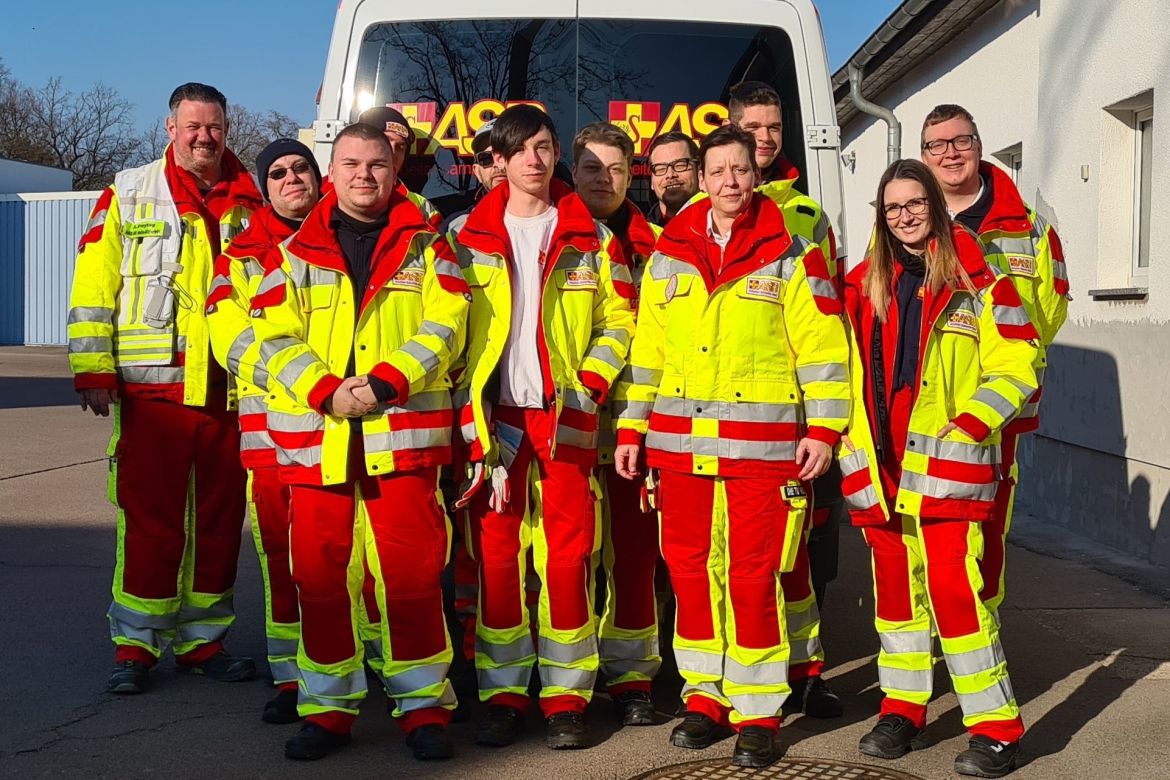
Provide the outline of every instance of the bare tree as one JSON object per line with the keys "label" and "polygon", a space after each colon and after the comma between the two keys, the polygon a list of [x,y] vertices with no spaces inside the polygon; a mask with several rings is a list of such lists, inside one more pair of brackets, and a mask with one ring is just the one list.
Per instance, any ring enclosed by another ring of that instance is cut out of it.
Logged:
{"label": "bare tree", "polygon": [[0,59],[0,157],[46,165],[53,164],[51,153],[37,131],[32,115],[31,105],[36,101],[33,91],[11,77],[10,71]]}
{"label": "bare tree", "polygon": [[254,168],[256,157],[270,142],[279,138],[297,138],[299,125],[294,119],[282,113],[273,110],[263,111],[252,111],[237,104],[230,104],[228,110],[228,145],[248,169]]}

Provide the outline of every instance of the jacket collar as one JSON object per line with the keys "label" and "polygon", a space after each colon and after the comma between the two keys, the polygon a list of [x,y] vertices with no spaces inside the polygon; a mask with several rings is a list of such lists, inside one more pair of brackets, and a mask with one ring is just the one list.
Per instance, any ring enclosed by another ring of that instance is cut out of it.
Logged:
{"label": "jacket collar", "polygon": [[250,174],[230,149],[225,149],[221,163],[221,178],[204,197],[191,173],[180,167],[175,161],[173,145],[168,145],[164,155],[164,171],[167,182],[180,214],[195,212],[207,219],[217,220],[232,206],[241,206],[251,211],[260,209],[263,204],[258,190]]}
{"label": "jacket collar", "polygon": [[761,184],[767,184],[785,181],[793,183],[801,176],[800,172],[790,160],[781,152],[780,152],[767,170],[762,172]]}
{"label": "jacket collar", "polygon": [[225,252],[239,258],[250,257],[260,257],[270,248],[282,242],[292,236],[296,229],[291,227],[279,218],[271,204],[269,204],[250,214],[248,228],[235,238]]}
{"label": "jacket collar", "polygon": [[1015,184],[1007,174],[995,165],[984,161],[980,163],[979,173],[991,183],[993,197],[991,206],[978,231],[980,235],[994,231],[1025,233],[1031,230],[1031,221],[1028,208],[1024,202]]}
{"label": "jacket collar", "polygon": [[787,230],[780,209],[770,198],[760,195],[753,198],[748,209],[739,215],[733,223],[730,240],[723,252],[722,267],[718,265],[719,247],[707,234],[708,216],[712,208],[711,198],[704,198],[691,204],[677,215],[667,226],[658,240],[656,249],[669,256],[695,266],[704,279],[709,291],[720,285],[742,277],[780,257],[792,244],[792,239]]}

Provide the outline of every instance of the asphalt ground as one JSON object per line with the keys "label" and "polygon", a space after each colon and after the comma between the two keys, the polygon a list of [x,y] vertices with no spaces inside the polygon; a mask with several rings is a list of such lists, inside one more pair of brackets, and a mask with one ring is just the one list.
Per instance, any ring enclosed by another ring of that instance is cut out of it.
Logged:
{"label": "asphalt ground", "polygon": [[[668,764],[730,755],[731,739],[698,753],[668,746],[679,681],[667,670],[656,685],[655,700],[663,714],[659,726],[619,729],[610,702],[599,693],[588,712],[594,747],[583,751],[557,753],[543,747],[543,726],[533,712],[517,745],[493,751],[473,746],[474,720],[452,725],[458,755],[442,765],[415,763],[386,712],[384,695],[372,689],[354,732],[354,746],[313,765],[284,760],[281,746],[297,726],[266,726],[258,716],[271,691],[263,682],[225,684],[175,673],[169,658],[154,674],[155,687],[143,697],[114,697],[103,692],[113,655],[104,614],[110,599],[115,534],[114,511],[105,498],[106,446],[111,422],[79,411],[61,348],[0,348],[0,625],[0,777],[345,778],[628,778]],[[1009,548],[1008,595],[1002,611],[1004,644],[1016,693],[1028,725],[1018,778],[1170,778],[1170,602],[1081,555],[1054,557],[1059,539],[1029,536],[1028,548]],[[831,669],[827,677],[846,702],[845,716],[832,722],[790,717],[779,737],[790,757],[868,763],[855,749],[878,709],[871,583],[867,553],[856,530],[843,529],[840,578],[830,587],[823,632]],[[950,778],[953,758],[966,744],[959,711],[940,663],[929,729],[932,746],[882,766],[926,778]],[[238,620],[228,640],[232,652],[264,659],[263,596],[255,554],[246,527],[236,594]],[[719,777],[753,777],[746,770]]]}

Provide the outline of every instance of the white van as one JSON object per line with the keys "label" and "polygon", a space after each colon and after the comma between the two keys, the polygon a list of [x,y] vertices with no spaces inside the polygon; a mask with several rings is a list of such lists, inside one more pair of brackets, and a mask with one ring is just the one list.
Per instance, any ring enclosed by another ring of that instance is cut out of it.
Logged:
{"label": "white van", "polygon": [[[477,127],[513,102],[533,102],[546,109],[556,124],[567,163],[575,130],[592,121],[609,120],[629,131],[640,155],[657,133],[679,129],[698,139],[723,122],[729,87],[744,79],[771,83],[780,93],[784,109],[784,153],[804,175],[796,187],[821,202],[839,234],[844,232],[838,128],[819,16],[811,0],[683,0],[633,3],[628,0],[496,0],[490,3],[469,0],[405,3],[395,0],[340,0],[330,45],[314,129],[316,155],[325,167],[335,133],[371,105],[395,105],[411,122],[419,138],[401,178],[446,214],[470,204],[476,184],[471,168],[470,142]],[[644,208],[651,198],[645,161],[639,161],[629,196]]]}

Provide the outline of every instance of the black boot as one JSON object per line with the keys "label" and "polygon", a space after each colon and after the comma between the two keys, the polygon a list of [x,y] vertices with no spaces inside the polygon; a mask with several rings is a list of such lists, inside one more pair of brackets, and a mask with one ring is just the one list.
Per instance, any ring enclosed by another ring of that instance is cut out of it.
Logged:
{"label": "black boot", "polygon": [[489,705],[486,718],[480,727],[475,738],[476,745],[495,747],[502,747],[510,745],[516,740],[520,729],[522,713],[513,707],[498,705]]}
{"label": "black boot", "polygon": [[138,694],[146,691],[150,687],[149,671],[150,667],[139,661],[128,660],[116,663],[113,671],[107,682],[107,692],[117,694]]}
{"label": "black boot", "polygon": [[583,713],[569,711],[557,713],[548,718],[546,743],[549,748],[554,750],[571,749],[579,749],[587,747],[587,736]]}
{"label": "black boot", "polygon": [[961,775],[988,778],[997,778],[1004,777],[1015,769],[1018,756],[1019,743],[1004,743],[982,735],[975,735],[970,739],[968,748],[957,756],[955,762],[955,771]]}
{"label": "black boot", "polygon": [[839,696],[832,691],[822,677],[818,675],[793,682],[791,693],[784,703],[782,710],[784,717],[802,712],[810,717],[826,719],[840,717],[843,713],[843,705]]}
{"label": "black boot", "polygon": [[267,723],[274,724],[291,724],[301,719],[297,709],[298,692],[295,688],[279,690],[275,696],[265,704],[262,714],[262,720]]}
{"label": "black boot", "polygon": [[619,710],[623,726],[632,726],[653,725],[655,712],[649,693],[641,690],[627,690],[616,697],[615,702]]}
{"label": "black boot", "polygon": [[718,723],[702,713],[690,711],[685,714],[684,721],[671,730],[670,743],[675,746],[690,749],[700,750],[708,747],[718,740],[720,736]]}
{"label": "black boot", "polygon": [[769,766],[779,758],[779,753],[775,745],[775,731],[757,726],[746,726],[740,730],[734,747],[731,764],[741,767],[760,768]]}
{"label": "black boot", "polygon": [[861,738],[859,745],[860,752],[868,756],[891,760],[899,758],[912,750],[914,738],[920,731],[909,719],[897,714],[889,714],[881,717],[873,729]]}
{"label": "black boot", "polygon": [[299,760],[317,760],[325,757],[336,750],[351,744],[351,735],[332,732],[313,722],[308,722],[291,738],[285,744],[285,756],[290,759]]}
{"label": "black boot", "polygon": [[201,675],[218,681],[229,682],[236,682],[252,680],[256,674],[256,667],[252,658],[232,656],[222,650],[200,662],[192,664],[178,664],[177,668],[180,672]]}
{"label": "black boot", "polygon": [[443,760],[451,758],[454,753],[453,741],[445,728],[437,724],[426,724],[415,729],[406,736],[406,745],[411,748],[414,758],[420,760]]}

